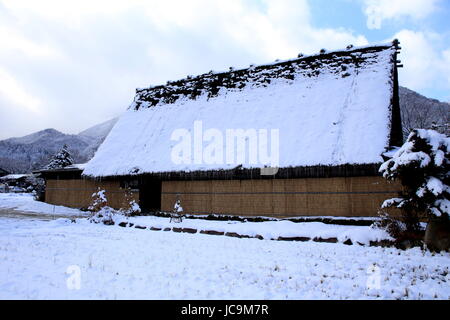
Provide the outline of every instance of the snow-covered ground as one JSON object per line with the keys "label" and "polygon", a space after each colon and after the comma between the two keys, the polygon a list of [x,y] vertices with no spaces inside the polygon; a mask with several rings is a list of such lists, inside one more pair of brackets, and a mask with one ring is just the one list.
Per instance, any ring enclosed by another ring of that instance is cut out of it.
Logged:
{"label": "snow-covered ground", "polygon": [[256,237],[259,236],[267,240],[276,239],[280,237],[287,238],[303,237],[312,239],[317,238],[325,239],[336,238],[338,242],[344,242],[350,240],[354,243],[369,245],[371,241],[393,240],[386,231],[365,226],[342,225],[328,224],[317,222],[294,222],[285,220],[258,222],[222,221],[215,221],[200,219],[185,219],[180,223],[171,223],[169,218],[165,218],[150,216],[143,216],[126,218],[122,216],[115,219],[117,225],[122,221],[124,222],[131,223],[135,226],[150,228],[185,228],[194,229],[198,232],[203,231],[213,231],[227,233],[236,233],[242,236]]}
{"label": "snow-covered ground", "polygon": [[[123,221],[148,228],[191,228],[200,231],[210,231],[236,233],[240,235],[253,237],[257,236],[261,236],[265,239],[277,239],[280,237],[291,238],[295,237],[320,238],[324,239],[337,238],[338,242],[344,242],[351,239],[352,243],[368,244],[372,241],[391,240],[389,236],[384,230],[376,229],[366,226],[355,226],[326,224],[318,222],[310,222],[296,223],[286,220],[282,221],[248,222],[243,223],[238,221],[214,221],[202,219],[185,219],[180,223],[170,223],[170,219],[166,218],[150,216],[145,216],[126,218],[122,216],[115,217],[116,225]],[[86,212],[62,206],[56,206],[34,200],[31,194],[0,193],[0,216],[5,216],[3,209],[11,210],[9,216],[14,215],[18,212],[25,212],[30,216],[51,218],[52,217],[79,217],[88,215]]]}
{"label": "snow-covered ground", "polygon": [[14,211],[25,212],[30,214],[43,215],[66,216],[87,216],[86,212],[62,206],[57,206],[42,202],[35,201],[32,194],[28,193],[0,193],[0,209],[13,209]]}
{"label": "snow-covered ground", "polygon": [[68,219],[47,221],[0,218],[0,299],[91,299],[279,299],[436,299],[450,299],[450,257],[449,253],[433,255],[417,248],[405,251],[392,248],[368,247],[309,242],[289,242],[249,239],[124,228],[89,223],[86,219],[79,219],[74,224]]}
{"label": "snow-covered ground", "polygon": [[[47,221],[39,219],[24,219],[20,216],[3,215],[10,209],[0,209],[0,299],[373,299],[450,299],[450,253],[432,254],[416,248],[405,251],[389,248],[310,242],[278,241],[234,238],[230,237],[145,230],[89,223],[87,219],[76,219],[76,223],[66,218]],[[330,226],[314,223],[294,223],[287,221],[255,223],[191,220],[170,224],[166,218],[138,217],[128,220],[141,224],[188,228],[233,230],[242,233],[256,233],[271,236],[282,234],[310,232],[310,237],[368,233],[369,227]],[[23,211],[35,212],[36,217],[53,214],[53,206],[33,201],[29,195],[0,194],[0,208],[19,208]],[[71,216],[84,214],[77,210],[57,206],[54,212]]]}

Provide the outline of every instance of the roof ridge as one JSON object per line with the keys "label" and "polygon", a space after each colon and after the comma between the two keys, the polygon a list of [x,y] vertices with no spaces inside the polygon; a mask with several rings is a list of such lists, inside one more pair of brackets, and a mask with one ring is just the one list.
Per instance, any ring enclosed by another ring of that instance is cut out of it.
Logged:
{"label": "roof ridge", "polygon": [[[186,97],[193,99],[205,93],[210,97],[217,95],[220,89],[224,87],[228,89],[236,88],[241,90],[250,80],[262,85],[269,84],[271,79],[279,77],[294,80],[294,67],[288,67],[294,65],[304,67],[309,67],[311,72],[308,76],[312,76],[320,74],[318,67],[327,64],[332,64],[333,60],[340,59],[349,62],[353,62],[358,66],[358,58],[361,63],[364,59],[360,59],[354,54],[363,53],[372,53],[390,49],[399,50],[397,39],[389,43],[355,47],[351,44],[344,49],[329,51],[323,49],[318,53],[310,55],[305,55],[301,54],[296,58],[258,65],[250,65],[249,67],[238,69],[231,68],[227,71],[215,72],[213,71],[195,76],[190,76],[177,80],[169,81],[165,84],[143,88],[137,88],[135,99],[128,109],[133,109],[137,110],[142,107],[151,107],[159,104],[161,100],[165,104],[170,104],[175,102],[182,97]],[[343,71],[342,76],[344,77],[349,75],[342,63],[338,71]],[[350,61],[344,57],[353,56]]]}
{"label": "roof ridge", "polygon": [[187,77],[176,80],[168,80],[165,84],[151,85],[148,87],[140,88],[136,88],[136,91],[147,90],[166,86],[168,84],[186,80],[194,80],[203,76],[210,75],[215,75],[226,74],[232,72],[236,72],[248,70],[252,68],[271,66],[278,65],[289,62],[293,62],[314,57],[318,57],[331,54],[340,53],[352,53],[356,51],[373,49],[374,48],[390,48],[396,46],[395,41],[398,39],[396,39],[391,42],[361,46],[354,46],[350,43],[346,48],[334,49],[336,50],[321,52],[327,49],[321,49],[318,53],[308,54],[299,53],[300,56],[296,58],[286,59],[283,60],[277,59],[273,62],[266,63],[260,64],[250,64],[248,67],[236,69],[230,66],[230,70],[216,71],[210,70],[209,72],[200,74],[195,76],[188,75]]}

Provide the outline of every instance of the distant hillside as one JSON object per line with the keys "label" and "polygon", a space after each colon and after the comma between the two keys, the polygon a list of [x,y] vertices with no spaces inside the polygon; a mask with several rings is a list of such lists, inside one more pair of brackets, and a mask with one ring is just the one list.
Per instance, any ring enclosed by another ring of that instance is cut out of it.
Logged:
{"label": "distant hillside", "polygon": [[16,138],[12,138],[0,141],[0,167],[12,173],[26,173],[41,168],[47,164],[52,156],[66,143],[73,158],[76,163],[83,163],[91,159],[99,146],[103,141],[118,119],[113,119],[92,127],[79,133],[78,135],[65,134],[53,129],[47,129],[22,137]]}
{"label": "distant hillside", "polygon": [[428,129],[433,128],[443,133],[450,134],[449,130],[450,116],[450,104],[431,99],[421,95],[416,92],[400,86],[399,94],[403,131],[405,140],[412,128],[424,128]]}

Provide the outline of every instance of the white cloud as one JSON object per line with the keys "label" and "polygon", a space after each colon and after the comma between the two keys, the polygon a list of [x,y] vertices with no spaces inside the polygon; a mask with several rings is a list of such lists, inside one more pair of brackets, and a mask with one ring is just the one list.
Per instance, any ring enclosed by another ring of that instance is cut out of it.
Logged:
{"label": "white cloud", "polygon": [[[345,29],[317,28],[311,22],[311,12],[307,0],[232,0],[222,1],[200,0],[123,1],[115,0],[83,0],[71,1],[49,0],[0,0],[0,68],[9,72],[3,75],[3,83],[8,76],[13,79],[10,92],[19,92],[14,98],[12,94],[3,92],[2,101],[9,101],[0,105],[0,113],[15,105],[28,105],[48,116],[39,119],[42,128],[51,127],[64,131],[75,132],[123,112],[133,98],[135,87],[141,87],[211,70],[223,70],[231,66],[242,67],[252,63],[262,63],[294,57],[300,52],[313,53],[324,47],[329,50],[344,47],[348,44],[367,45],[366,37]],[[36,126],[36,118],[30,115],[15,126],[22,126],[23,135]],[[0,139],[10,135],[6,132],[0,132]]]}
{"label": "white cloud", "polygon": [[448,98],[450,103],[450,48],[442,52],[443,61],[442,65],[444,66],[445,74],[445,75],[447,78],[447,86],[449,89]]}
{"label": "white cloud", "polygon": [[435,89],[446,89],[450,91],[450,47],[445,50],[440,50],[439,48],[448,44],[443,36],[436,33],[407,30],[402,30],[393,37],[400,39],[402,48],[400,57],[405,68],[400,69],[400,80],[401,84],[414,90]]}
{"label": "white cloud", "polygon": [[60,53],[54,48],[45,44],[40,44],[25,37],[21,35],[14,30],[0,25],[0,37],[2,44],[0,47],[0,54],[7,53],[17,54],[18,53],[26,55],[30,57],[43,58],[54,58],[60,56]]}
{"label": "white cloud", "polygon": [[66,1],[54,0],[2,0],[1,2],[5,8],[21,22],[24,23],[30,18],[37,17],[49,21],[54,21],[75,28],[80,28],[87,19],[100,15],[108,15],[110,16],[118,14],[124,11],[130,6],[129,1],[135,3],[144,2],[139,0],[130,0],[126,1],[118,0],[70,0]]}
{"label": "white cloud", "polygon": [[34,113],[38,113],[41,105],[40,99],[29,94],[18,82],[14,77],[4,70],[0,69],[0,98],[3,100],[9,101],[9,103],[14,105],[17,107],[23,108]]}
{"label": "white cloud", "polygon": [[437,8],[437,4],[442,0],[364,0],[364,12],[367,17],[367,27],[370,29],[380,29],[384,20],[395,20],[407,17],[417,20],[423,19],[433,13]]}
{"label": "white cloud", "polygon": [[311,24],[310,17],[310,9],[307,0],[279,0],[275,1],[263,0],[259,8],[251,0],[235,0],[221,1],[199,0],[190,1],[166,0],[145,7],[145,12],[152,24],[162,32],[168,33],[178,30],[199,36],[210,43],[215,43],[215,39],[220,44],[232,43],[239,46],[242,50],[251,51],[253,55],[265,58],[287,58],[297,54],[299,50],[311,53],[320,50],[326,42],[329,49],[342,47],[350,43],[359,44],[366,44],[367,40],[362,36],[356,36],[348,30],[314,28]]}

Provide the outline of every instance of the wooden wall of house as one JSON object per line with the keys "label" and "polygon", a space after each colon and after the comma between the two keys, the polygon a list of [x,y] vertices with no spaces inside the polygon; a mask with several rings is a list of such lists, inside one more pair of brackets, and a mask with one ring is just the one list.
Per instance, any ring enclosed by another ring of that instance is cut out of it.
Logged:
{"label": "wooden wall of house", "polygon": [[[106,196],[108,201],[108,205],[114,208],[118,209],[124,206],[124,189],[120,188],[120,185],[118,181],[99,181],[83,179],[74,179],[62,180],[50,179],[46,181],[46,189],[45,202],[56,205],[62,205],[75,208],[86,208],[92,203],[92,194],[97,191],[99,187],[106,190]],[[133,197],[137,202],[139,199],[139,192],[133,192]]]}
{"label": "wooden wall of house", "polygon": [[179,198],[185,213],[194,214],[219,214],[249,216],[271,216],[280,217],[307,216],[376,216],[382,202],[387,199],[396,196],[401,187],[399,183],[389,183],[381,177],[366,177],[311,178],[299,179],[247,180],[217,180],[195,181],[162,181],[162,211],[171,211],[175,202]]}
{"label": "wooden wall of house", "polygon": [[[320,178],[257,180],[209,180],[187,181],[162,181],[161,211],[171,211],[177,198],[180,200],[186,214],[216,214],[250,216],[271,216],[278,217],[311,216],[376,216],[382,202],[386,199],[396,196],[401,187],[399,183],[388,183],[384,178],[376,177],[354,177]],[[99,181],[84,179],[57,180],[49,179],[47,183],[46,194],[46,203],[77,208],[87,208],[92,200],[92,195],[99,187],[106,190],[106,195],[110,206],[117,209],[124,205],[124,189],[121,189],[118,181]],[[139,192],[135,191],[133,195],[135,200],[139,201]]]}

